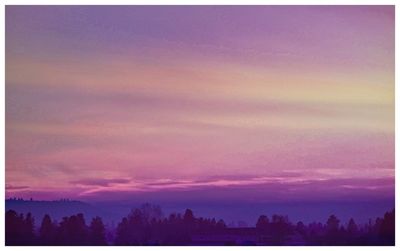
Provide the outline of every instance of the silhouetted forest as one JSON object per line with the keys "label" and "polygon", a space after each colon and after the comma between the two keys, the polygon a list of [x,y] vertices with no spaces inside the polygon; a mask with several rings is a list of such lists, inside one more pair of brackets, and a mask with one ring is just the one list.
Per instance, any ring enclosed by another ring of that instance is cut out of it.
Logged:
{"label": "silhouetted forest", "polygon": [[145,204],[139,208],[134,209],[120,221],[116,229],[107,230],[100,217],[95,217],[87,223],[82,213],[62,218],[60,222],[53,221],[49,215],[45,215],[36,228],[35,220],[30,213],[23,215],[11,210],[7,211],[5,220],[6,232],[6,245],[89,245],[93,246],[102,245],[395,245],[395,210],[385,213],[383,218],[378,218],[365,224],[358,224],[352,219],[342,224],[335,215],[331,215],[325,223],[315,222],[306,225],[302,221],[295,223],[290,222],[287,216],[277,215],[267,216],[263,214],[259,217],[255,227],[243,227],[233,228],[227,227],[224,221],[211,218],[195,217],[191,209],[187,209],[183,215],[174,213],[165,218],[160,207],[149,204]]}

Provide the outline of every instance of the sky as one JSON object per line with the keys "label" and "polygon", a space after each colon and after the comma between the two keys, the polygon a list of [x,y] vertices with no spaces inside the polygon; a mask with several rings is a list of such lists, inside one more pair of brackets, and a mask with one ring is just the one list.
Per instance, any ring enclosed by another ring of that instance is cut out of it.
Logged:
{"label": "sky", "polygon": [[130,197],[145,200],[148,195],[168,200],[189,199],[200,201],[211,199],[235,203],[248,203],[257,201],[369,200],[394,199],[394,6],[200,6],[91,6],[6,6],[6,196],[42,199],[70,198],[86,201],[122,200]]}

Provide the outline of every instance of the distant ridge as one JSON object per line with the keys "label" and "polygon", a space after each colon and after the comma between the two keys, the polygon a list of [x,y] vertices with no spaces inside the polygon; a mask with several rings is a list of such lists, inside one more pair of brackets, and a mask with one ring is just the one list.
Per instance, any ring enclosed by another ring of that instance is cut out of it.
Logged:
{"label": "distant ridge", "polygon": [[38,200],[26,200],[18,198],[10,198],[5,200],[5,210],[13,210],[25,214],[31,212],[36,222],[41,222],[45,214],[50,214],[53,220],[60,221],[63,217],[80,213],[82,213],[86,216],[86,221],[90,221],[92,217],[99,216],[106,218],[104,219],[109,219],[109,213],[99,208],[87,203],[81,201],[65,199],[54,200],[50,201]]}

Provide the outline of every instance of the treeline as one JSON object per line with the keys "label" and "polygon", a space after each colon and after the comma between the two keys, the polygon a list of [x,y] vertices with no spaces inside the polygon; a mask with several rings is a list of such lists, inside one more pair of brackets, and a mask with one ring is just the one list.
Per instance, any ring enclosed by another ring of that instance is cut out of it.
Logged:
{"label": "treeline", "polygon": [[38,230],[36,232],[34,219],[29,212],[24,218],[24,214],[18,214],[12,210],[6,211],[6,217],[5,226],[6,224],[5,239],[6,245],[28,246],[35,245],[43,245],[47,246],[58,245],[94,245],[107,245],[105,234],[105,227],[100,217],[93,218],[89,226],[86,225],[83,214],[79,214],[68,217],[64,217],[60,223],[51,220],[50,216],[46,214],[43,219]]}
{"label": "treeline", "polygon": [[[288,244],[324,246],[361,246],[384,245],[395,245],[395,210],[392,211],[385,213],[383,218],[378,217],[374,222],[371,219],[367,224],[357,225],[353,219],[344,224],[340,224],[340,220],[334,215],[330,216],[325,224],[318,222],[314,222],[307,225],[300,221],[293,225],[289,220],[287,216],[273,215],[271,219],[264,215],[260,216],[257,222],[256,227],[259,238],[259,243],[266,245],[283,245]],[[294,237],[300,238],[300,243],[293,242]]]}
{"label": "treeline", "polygon": [[[174,213],[165,218],[160,207],[144,203],[142,207],[133,210],[125,217],[121,221],[113,232],[113,236],[106,236],[106,228],[100,217],[92,218],[88,226],[82,213],[63,218],[60,222],[52,221],[49,215],[45,215],[37,229],[35,227],[35,221],[30,213],[23,215],[11,210],[6,212],[6,245],[107,245],[196,245],[192,241],[193,236],[211,237],[215,241],[221,236],[228,236],[233,228],[228,228],[223,220],[218,220],[207,218],[195,217],[191,210],[187,209],[183,215]],[[306,225],[301,222],[291,223],[287,216],[274,215],[270,218],[264,215],[260,216],[254,228],[236,228],[236,236],[247,231],[251,232],[256,240],[246,245],[394,245],[395,237],[395,213],[394,209],[380,218],[362,225],[357,225],[352,218],[347,224],[341,224],[337,216],[331,215],[325,223],[315,222]],[[231,241],[221,244],[230,245],[245,245],[242,243],[236,243]]]}
{"label": "treeline", "polygon": [[146,204],[139,209],[135,209],[126,217],[124,217],[117,227],[116,232],[115,245],[191,245],[191,236],[195,233],[215,233],[221,231],[227,227],[223,220],[216,221],[213,217],[212,219],[199,217],[200,218],[195,218],[192,211],[188,208],[183,215],[174,213],[165,218],[162,216],[162,212],[159,206],[154,206]]}

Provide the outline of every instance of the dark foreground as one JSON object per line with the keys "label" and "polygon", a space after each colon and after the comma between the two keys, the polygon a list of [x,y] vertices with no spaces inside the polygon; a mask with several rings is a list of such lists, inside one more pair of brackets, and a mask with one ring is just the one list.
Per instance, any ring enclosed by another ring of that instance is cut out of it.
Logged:
{"label": "dark foreground", "polygon": [[76,245],[84,246],[113,245],[260,245],[395,245],[395,213],[394,209],[380,217],[361,225],[356,224],[353,219],[343,224],[335,215],[331,215],[325,223],[315,222],[306,225],[301,222],[294,223],[290,222],[287,216],[275,215],[269,217],[261,214],[255,227],[241,227],[237,228],[227,227],[224,221],[207,218],[195,217],[190,209],[186,210],[184,214],[172,214],[164,218],[160,207],[146,204],[140,208],[132,210],[130,214],[122,219],[117,226],[105,226],[100,216],[93,218],[87,226],[83,213],[64,217],[60,222],[52,221],[49,215],[45,215],[39,224],[35,225],[35,220],[30,213],[23,215],[12,210],[6,211],[6,245],[61,245],[65,246]]}

